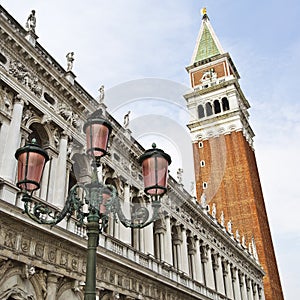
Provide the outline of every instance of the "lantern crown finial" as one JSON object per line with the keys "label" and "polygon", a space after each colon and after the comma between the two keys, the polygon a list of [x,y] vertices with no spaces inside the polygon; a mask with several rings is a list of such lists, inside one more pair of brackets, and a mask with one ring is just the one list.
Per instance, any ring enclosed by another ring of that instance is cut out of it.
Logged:
{"label": "lantern crown finial", "polygon": [[156,143],[152,143],[152,147],[154,150],[157,146],[156,145]]}

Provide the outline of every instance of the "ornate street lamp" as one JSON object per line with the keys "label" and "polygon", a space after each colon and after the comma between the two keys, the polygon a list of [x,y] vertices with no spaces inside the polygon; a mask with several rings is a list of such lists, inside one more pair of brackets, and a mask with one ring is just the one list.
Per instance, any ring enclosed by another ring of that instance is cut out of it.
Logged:
{"label": "ornate street lamp", "polygon": [[[131,214],[131,219],[127,219],[123,213],[115,187],[111,185],[106,185],[99,181],[98,177],[97,168],[100,164],[100,159],[107,154],[107,147],[110,134],[112,130],[111,124],[103,118],[100,111],[95,111],[88,119],[83,128],[86,135],[87,149],[87,154],[91,156],[93,170],[91,182],[87,184],[77,184],[71,188],[64,207],[60,212],[55,212],[47,205],[40,203],[35,203],[31,206],[32,200],[32,192],[40,188],[40,183],[44,167],[49,158],[46,152],[34,140],[16,151],[15,156],[18,161],[18,179],[17,186],[22,189],[24,205],[24,212],[32,219],[41,224],[55,225],[65,218],[69,219],[73,215],[81,226],[86,222],[88,241],[85,294],[85,300],[96,300],[96,252],[99,241],[99,235],[107,225],[109,214],[117,215],[119,220],[124,226],[134,228],[142,228],[150,224],[159,218],[160,197],[166,193],[167,189],[168,167],[171,162],[170,156],[160,149],[157,149],[155,144],[140,157],[139,161],[142,166],[144,182],[144,190],[152,199],[152,217],[146,207],[139,207]],[[88,211],[83,210],[83,205],[87,205]]]}

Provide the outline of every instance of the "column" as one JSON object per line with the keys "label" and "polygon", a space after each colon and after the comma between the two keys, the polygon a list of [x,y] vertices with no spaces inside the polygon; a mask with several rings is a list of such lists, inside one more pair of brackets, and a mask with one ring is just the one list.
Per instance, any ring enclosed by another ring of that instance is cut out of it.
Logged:
{"label": "column", "polygon": [[172,236],[171,227],[170,216],[166,216],[165,218],[166,230],[165,234],[163,235],[164,239],[164,249],[162,249],[164,253],[164,260],[171,265],[173,264],[172,249]]}
{"label": "column", "polygon": [[175,268],[176,266],[178,270],[182,270],[182,265],[181,254],[182,256],[181,249],[181,241],[178,239],[174,241],[174,245],[175,249],[174,253],[175,257]]}
{"label": "column", "polygon": [[164,253],[163,251],[164,251],[163,247],[161,247],[161,237],[160,228],[158,231],[155,227],[154,237],[155,241],[155,247],[154,252],[155,250],[154,256],[159,260],[163,260],[163,257],[162,257]]}
{"label": "column", "polygon": [[195,252],[194,256],[195,270],[195,280],[201,283],[204,283],[203,276],[202,264],[201,262],[200,245],[199,241],[196,237],[195,242]]}
{"label": "column", "polygon": [[262,286],[258,285],[257,284],[257,288],[258,296],[257,296],[259,300],[265,300],[265,294],[263,289]]}
{"label": "column", "polygon": [[211,250],[208,245],[204,245],[206,246],[203,246],[203,255],[204,253],[202,260],[204,263],[204,267],[206,283],[206,286],[211,289],[215,290],[215,286],[213,270],[211,254]]}
{"label": "column", "polygon": [[151,223],[151,224],[145,227],[144,230],[144,237],[143,235],[144,243],[144,251],[146,254],[150,253],[148,254],[154,255],[154,244],[153,227],[153,223]]}
{"label": "column", "polygon": [[15,152],[19,147],[20,143],[20,132],[22,117],[24,103],[20,96],[21,95],[17,95],[14,100],[14,104],[13,109],[12,116],[10,124],[8,128],[7,134],[6,141],[3,146],[4,148],[2,160],[2,174],[3,178],[13,183],[15,179],[16,165],[17,162],[14,156]]}
{"label": "column", "polygon": [[233,283],[234,295],[234,299],[237,300],[242,300],[241,295],[240,286],[238,270],[235,266],[232,270],[233,274],[232,275]]}
{"label": "column", "polygon": [[195,250],[188,249],[188,262],[189,272],[190,278],[191,276],[194,280],[196,278],[195,263]]}
{"label": "column", "polygon": [[2,169],[3,169],[3,165],[5,161],[5,160],[2,159],[5,157],[5,146],[7,142],[7,138],[9,129],[9,125],[6,121],[2,123],[0,118],[0,145],[4,145],[4,147],[0,147],[0,173],[3,174]]}
{"label": "column", "polygon": [[[247,292],[247,288],[246,284],[245,275],[243,273],[239,273],[240,279],[240,283],[241,295],[243,300],[247,300],[248,299]],[[253,300],[253,297],[248,300]],[[252,292],[252,287],[251,290]]]}
{"label": "column", "polygon": [[65,192],[66,178],[67,156],[68,136],[64,133],[61,134],[61,135],[59,147],[59,153],[57,161],[56,169],[54,173],[56,177],[55,179],[53,204],[60,208],[64,207],[65,201]]}
{"label": "column", "polygon": [[52,273],[48,273],[47,280],[47,293],[46,300],[56,300],[57,298],[57,290],[58,278],[59,278],[56,274]]}
{"label": "column", "polygon": [[252,284],[252,280],[249,278],[248,277],[247,282],[248,283],[247,288],[248,300],[254,300],[254,292]]}
{"label": "column", "polygon": [[215,254],[215,267],[214,265],[216,277],[216,282],[217,292],[218,292],[223,295],[225,295],[225,289],[224,284],[223,271],[221,258],[219,254]]}
{"label": "column", "polygon": [[[129,218],[130,214],[130,185],[126,183],[124,183],[124,200],[122,209],[126,218]],[[125,243],[127,244],[131,244],[131,228],[126,228],[125,226],[121,225],[120,226],[120,240]]]}
{"label": "column", "polygon": [[231,266],[229,262],[227,261],[225,261],[224,264],[224,268],[225,282],[226,296],[230,299],[234,299],[233,288],[232,281],[231,270]]}
{"label": "column", "polygon": [[159,240],[160,240],[159,244],[160,250],[159,249],[160,253],[160,257],[162,261],[166,261],[165,258],[165,233],[161,232],[159,234]]}
{"label": "column", "polygon": [[138,250],[144,253],[145,253],[145,243],[144,245],[145,237],[145,228],[141,229],[138,229],[138,238],[139,236],[138,243]]}
{"label": "column", "polygon": [[255,300],[260,300],[259,293],[259,291],[258,284],[255,283],[253,287],[254,299]]}
{"label": "column", "polygon": [[179,258],[181,261],[181,269],[184,273],[189,274],[188,258],[187,243],[186,229],[183,227],[181,227],[181,235],[182,239],[181,248],[181,257]]}

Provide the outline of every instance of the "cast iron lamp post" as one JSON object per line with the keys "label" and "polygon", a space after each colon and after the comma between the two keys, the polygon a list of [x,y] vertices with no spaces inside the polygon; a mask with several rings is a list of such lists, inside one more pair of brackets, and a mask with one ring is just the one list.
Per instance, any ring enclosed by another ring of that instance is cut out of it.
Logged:
{"label": "cast iron lamp post", "polygon": [[[32,219],[41,224],[55,225],[64,219],[73,216],[77,219],[79,225],[86,223],[88,240],[85,293],[85,300],[96,300],[96,252],[99,241],[99,235],[107,225],[109,213],[111,213],[120,220],[124,226],[134,228],[142,228],[159,219],[160,197],[166,193],[167,189],[168,167],[171,162],[170,156],[160,149],[156,149],[155,144],[139,158],[139,163],[142,165],[145,193],[151,197],[152,211],[152,217],[146,207],[138,207],[131,215],[131,219],[127,219],[123,213],[115,187],[111,185],[106,185],[99,181],[98,176],[97,169],[100,165],[100,159],[107,154],[107,146],[112,127],[110,123],[103,118],[100,111],[95,111],[88,119],[83,128],[86,135],[87,149],[87,154],[91,156],[93,169],[91,182],[87,184],[77,184],[71,188],[64,207],[60,212],[55,211],[44,204],[36,202],[32,205],[32,195],[34,191],[40,188],[40,184],[45,164],[49,159],[47,152],[38,145],[35,140],[16,150],[15,156],[18,161],[18,179],[17,186],[21,189],[23,194],[22,199],[24,203],[24,212]],[[84,210],[84,205],[89,208]]]}

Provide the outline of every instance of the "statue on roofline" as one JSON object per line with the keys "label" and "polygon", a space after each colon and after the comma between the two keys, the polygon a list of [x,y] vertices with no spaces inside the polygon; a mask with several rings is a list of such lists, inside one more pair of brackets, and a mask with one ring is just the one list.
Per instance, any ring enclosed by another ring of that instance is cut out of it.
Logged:
{"label": "statue on roofline", "polygon": [[27,19],[26,24],[26,28],[27,30],[32,32],[35,33],[36,23],[35,10],[32,10],[28,18]]}

